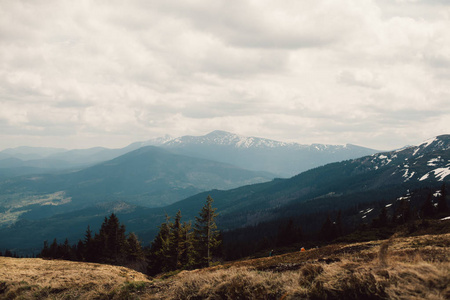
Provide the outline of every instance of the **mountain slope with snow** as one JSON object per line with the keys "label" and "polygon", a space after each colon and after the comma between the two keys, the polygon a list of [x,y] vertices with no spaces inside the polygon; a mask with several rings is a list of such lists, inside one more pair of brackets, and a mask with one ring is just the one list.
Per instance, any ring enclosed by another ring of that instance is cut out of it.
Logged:
{"label": "mountain slope with snow", "polygon": [[445,180],[450,174],[450,135],[441,135],[427,141],[417,146],[412,146],[405,149],[384,153],[380,153],[354,161],[355,164],[360,164],[359,170],[377,170],[385,169],[385,181],[396,182],[401,182],[428,181],[432,180],[441,181]]}
{"label": "mountain slope with snow", "polygon": [[204,158],[221,162],[232,164],[242,168],[257,171],[264,171],[277,174],[282,177],[289,177],[315,167],[327,164],[327,163],[356,158],[376,153],[377,150],[351,145],[331,145],[317,144],[307,145],[295,143],[289,143],[255,137],[247,137],[223,131],[217,130],[203,136],[185,136],[165,141],[159,145],[164,148],[176,153],[200,158]]}

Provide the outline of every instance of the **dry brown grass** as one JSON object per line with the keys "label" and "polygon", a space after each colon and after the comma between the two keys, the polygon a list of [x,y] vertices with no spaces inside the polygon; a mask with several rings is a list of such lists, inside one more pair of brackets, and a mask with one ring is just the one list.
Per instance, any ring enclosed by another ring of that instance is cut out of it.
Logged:
{"label": "dry brown grass", "polygon": [[159,299],[329,299],[450,299],[450,265],[448,249],[450,242],[450,234],[403,238],[395,237],[385,241],[376,241],[346,245],[331,245],[323,248],[271,257],[229,263],[207,269],[181,273],[167,281],[156,283],[160,290],[151,295]]}
{"label": "dry brown grass", "polygon": [[341,262],[321,265],[316,263],[307,264],[297,271],[290,271],[278,273],[259,271],[247,267],[223,269],[207,273],[194,273],[186,272],[169,282],[160,283],[160,291],[151,295],[159,299],[448,299],[450,292],[448,286],[450,278],[448,272],[450,265],[446,264],[437,265],[424,262],[415,265],[400,263],[388,268],[381,268],[376,264],[356,264],[349,260],[342,260]]}
{"label": "dry brown grass", "polygon": [[32,259],[0,259],[0,298],[9,299],[19,298],[78,299],[279,299],[287,300],[292,299],[450,299],[450,234],[403,238],[395,236],[389,240],[345,245],[332,245],[317,249],[271,257],[229,263],[202,270],[184,271],[163,280],[166,276],[149,281],[144,275],[122,267]]}
{"label": "dry brown grass", "polygon": [[83,263],[55,260],[31,259],[17,259],[4,257],[0,257],[0,299],[13,299],[19,297],[30,299],[34,298],[39,299],[45,298],[54,299],[66,299],[70,298],[87,299],[98,297],[116,292],[120,292],[120,288],[128,285],[133,282],[150,282],[144,274],[122,267],[89,263]]}

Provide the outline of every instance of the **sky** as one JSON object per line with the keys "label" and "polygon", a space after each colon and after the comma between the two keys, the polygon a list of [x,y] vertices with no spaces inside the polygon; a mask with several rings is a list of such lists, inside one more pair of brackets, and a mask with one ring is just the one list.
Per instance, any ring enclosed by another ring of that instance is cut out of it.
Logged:
{"label": "sky", "polygon": [[203,135],[214,130],[223,130],[246,136],[254,136],[299,143],[345,144],[349,143],[381,150],[391,150],[407,145],[414,145],[437,135],[450,134],[450,0],[283,0],[210,0],[206,1],[186,0],[70,1],[40,0],[34,1],[0,0],[0,149],[21,146],[84,148],[99,146],[119,148],[136,141],[144,141],[168,134],[175,137],[186,135]]}

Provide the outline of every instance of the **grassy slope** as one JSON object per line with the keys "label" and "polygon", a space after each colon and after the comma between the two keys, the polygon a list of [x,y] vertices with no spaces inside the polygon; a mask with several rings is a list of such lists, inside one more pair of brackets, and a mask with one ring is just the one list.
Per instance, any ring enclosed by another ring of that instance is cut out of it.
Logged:
{"label": "grassy slope", "polygon": [[123,267],[94,264],[59,261],[49,261],[38,259],[24,259],[0,258],[0,299],[24,298],[29,299],[65,299],[69,298],[88,299],[95,298],[106,299],[132,299],[137,298],[172,299],[323,299],[327,297],[333,299],[450,299],[450,234],[392,238],[387,240],[350,244],[337,244],[315,249],[270,257],[226,263],[206,269],[182,272],[167,278],[167,274],[150,280],[144,275]]}

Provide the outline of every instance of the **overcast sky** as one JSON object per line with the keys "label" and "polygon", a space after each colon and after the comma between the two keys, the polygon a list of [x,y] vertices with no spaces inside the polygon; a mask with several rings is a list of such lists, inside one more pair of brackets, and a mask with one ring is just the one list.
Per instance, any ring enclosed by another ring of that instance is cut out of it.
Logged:
{"label": "overcast sky", "polygon": [[0,0],[0,149],[24,145],[81,148],[96,146],[121,147],[135,141],[141,141],[168,134],[173,136],[202,135],[217,129],[241,134],[302,143],[353,144],[386,150],[419,143],[428,138],[450,132],[450,0],[283,0],[245,0],[59,1],[36,1]]}

